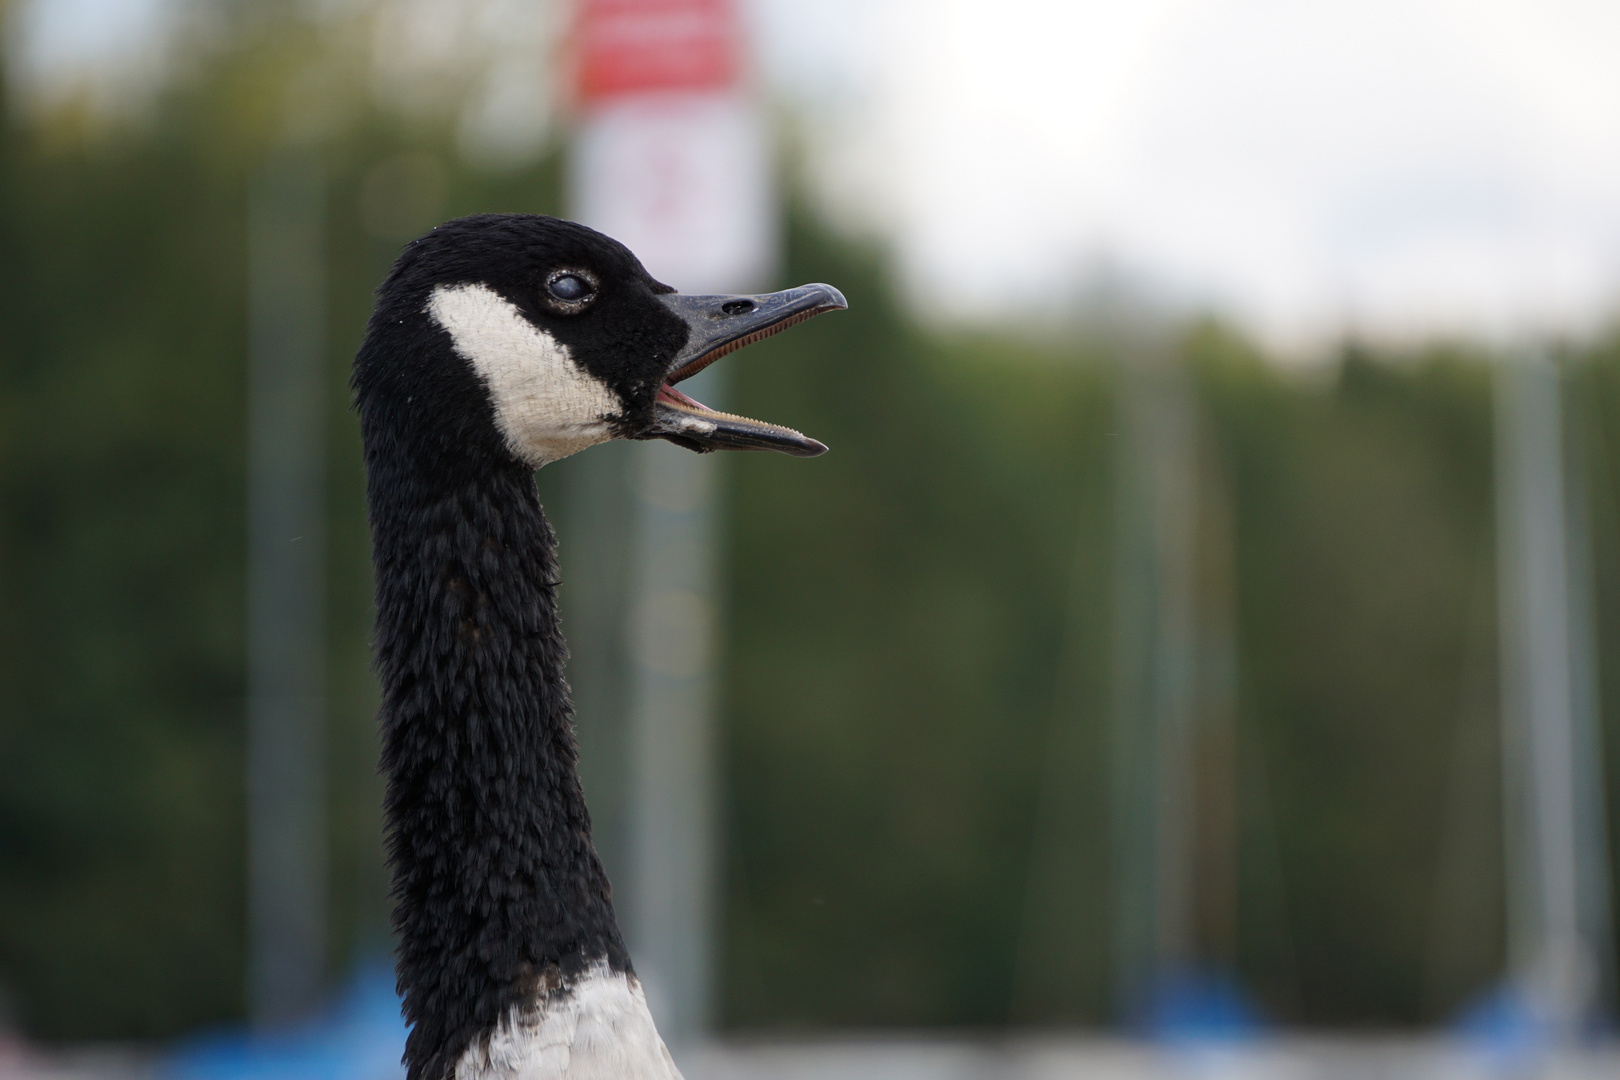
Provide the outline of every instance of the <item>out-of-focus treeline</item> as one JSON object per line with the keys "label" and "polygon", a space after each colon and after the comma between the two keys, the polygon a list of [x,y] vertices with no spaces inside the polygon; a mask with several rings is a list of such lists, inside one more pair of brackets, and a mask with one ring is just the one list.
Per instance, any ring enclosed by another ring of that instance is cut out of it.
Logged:
{"label": "out-of-focus treeline", "polygon": [[[329,695],[333,972],[388,947],[368,655],[369,571],[357,436],[344,383],[374,287],[403,240],[440,219],[481,210],[560,211],[557,152],[483,172],[457,157],[452,109],[408,112],[377,103],[329,34],[270,21],[210,48],[141,114],[110,122],[73,109],[6,109],[0,153],[0,981],[17,1023],[40,1038],[155,1037],[240,1016],[243,1009],[243,880],[245,199],[250,177],[277,144],[314,139],[328,178],[330,316]],[[1104,1023],[1110,1016],[1109,764],[1120,432],[1118,369],[1132,350],[1101,323],[1037,335],[933,333],[907,320],[878,254],[840,239],[803,210],[789,215],[783,282],[832,281],[852,308],[752,348],[732,365],[734,406],[820,437],[834,452],[812,464],[761,454],[728,457],[722,1015],[731,1028]],[[1235,642],[1229,911],[1208,913],[1210,957],[1230,963],[1271,1017],[1308,1024],[1407,1024],[1439,1020],[1490,983],[1503,962],[1489,376],[1486,354],[1449,346],[1395,353],[1355,346],[1304,374],[1276,367],[1233,330],[1208,319],[1161,329],[1195,389],[1202,548],[1224,563]],[[1620,711],[1620,339],[1567,355],[1571,436],[1590,494],[1607,729]],[[568,557],[570,464],[540,476]],[[296,111],[330,121],[298,130]]]}

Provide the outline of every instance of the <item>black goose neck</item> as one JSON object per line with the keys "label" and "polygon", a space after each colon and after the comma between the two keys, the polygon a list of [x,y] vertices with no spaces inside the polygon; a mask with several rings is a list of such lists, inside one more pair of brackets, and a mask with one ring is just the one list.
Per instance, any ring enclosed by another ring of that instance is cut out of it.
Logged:
{"label": "black goose neck", "polygon": [[566,653],[557,615],[555,538],[539,503],[531,471],[512,460],[431,475],[379,450],[392,440],[368,438],[368,473],[377,593],[376,659],[382,684],[382,765],[388,781],[385,806],[399,948],[398,976],[410,1032],[405,1053],[410,1080],[442,1080],[472,1041],[486,1035],[515,1007],[603,958],[617,971],[629,966],[612,907],[609,885],[590,841],[590,822],[576,772],[577,754],[563,669]]}

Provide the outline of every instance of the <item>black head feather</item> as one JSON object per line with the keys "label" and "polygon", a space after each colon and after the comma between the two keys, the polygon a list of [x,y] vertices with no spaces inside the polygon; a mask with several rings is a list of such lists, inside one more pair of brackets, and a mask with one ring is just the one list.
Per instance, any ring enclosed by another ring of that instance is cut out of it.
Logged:
{"label": "black head feather", "polygon": [[[352,383],[368,439],[374,434],[399,443],[389,449],[408,455],[412,466],[430,471],[460,467],[506,453],[487,392],[469,362],[455,354],[448,332],[427,313],[429,298],[436,287],[481,283],[503,296],[528,321],[568,348],[575,362],[614,392],[623,405],[614,434],[633,435],[651,424],[655,398],[667,367],[690,336],[688,325],[655,298],[674,290],[654,279],[624,245],[580,224],[537,215],[487,214],[450,221],[408,245],[378,290],[376,306],[354,366]],[[546,287],[558,271],[582,270],[595,286],[590,303],[576,310],[557,302]]]}

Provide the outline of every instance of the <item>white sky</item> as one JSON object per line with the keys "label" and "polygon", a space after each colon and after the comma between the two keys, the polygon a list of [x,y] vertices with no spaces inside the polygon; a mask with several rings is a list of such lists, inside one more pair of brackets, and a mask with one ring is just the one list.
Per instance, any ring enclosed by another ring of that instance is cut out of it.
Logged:
{"label": "white sky", "polygon": [[153,61],[161,60],[165,21],[186,0],[11,0],[8,43],[25,79],[48,81],[67,72],[109,71],[116,80],[136,72],[149,73]]}
{"label": "white sky", "polygon": [[1058,0],[756,0],[770,74],[815,108],[818,157],[836,204],[892,229],[914,290],[941,308],[995,314],[1023,301],[1063,298],[1107,267],[1180,303],[1213,306],[1282,342],[1308,341],[1349,327],[1394,337],[1456,330],[1484,336],[1589,328],[1613,312],[1620,294],[1620,4],[1571,0]]}
{"label": "white sky", "polygon": [[[1163,300],[1220,309],[1276,342],[1304,343],[1351,328],[1386,337],[1456,331],[1489,337],[1594,327],[1620,306],[1620,2],[1577,0],[1134,0],[746,0],[760,34],[764,77],[807,115],[817,190],[841,219],[892,240],[915,296],[939,313],[993,318],[1061,303],[1104,273],[1150,284]],[[33,65],[76,66],[153,48],[145,24],[180,0],[34,0],[26,49]]]}

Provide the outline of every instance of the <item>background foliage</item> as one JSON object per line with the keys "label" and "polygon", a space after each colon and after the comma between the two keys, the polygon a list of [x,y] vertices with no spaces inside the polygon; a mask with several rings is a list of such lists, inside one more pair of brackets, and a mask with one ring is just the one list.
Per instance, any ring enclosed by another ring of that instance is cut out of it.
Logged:
{"label": "background foliage", "polygon": [[[729,458],[723,1016],[736,1028],[1102,1022],[1109,1016],[1107,781],[1117,343],[1102,333],[939,335],[911,324],[894,298],[881,257],[827,233],[801,212],[791,219],[783,281],[832,280],[853,307],[751,349],[733,368],[736,407],[802,428],[835,448],[812,465],[761,454]],[[141,121],[103,127],[69,110],[38,117],[8,110],[0,142],[0,846],[0,976],[27,1031],[51,1038],[164,1036],[242,1012],[242,887],[244,195],[251,172],[286,131],[287,103],[327,44],[299,27],[261,26],[190,72]],[[1315,1024],[1432,1022],[1487,984],[1501,964],[1488,371],[1482,358],[1450,347],[1396,355],[1350,346],[1327,368],[1285,374],[1229,329],[1206,321],[1179,328],[1174,349],[1196,385],[1202,467],[1226,492],[1237,590],[1239,834],[1237,968],[1273,1016]],[[330,657],[334,971],[386,945],[367,637],[370,596],[357,441],[343,380],[376,283],[403,239],[442,218],[479,210],[557,211],[557,159],[485,174],[459,164],[446,118],[391,112],[340,79],[316,94],[339,117],[323,139],[330,187]],[[1576,442],[1591,483],[1605,702],[1620,703],[1620,509],[1611,477],[1620,411],[1620,340],[1569,357]],[[567,546],[567,464],[540,478]]]}

